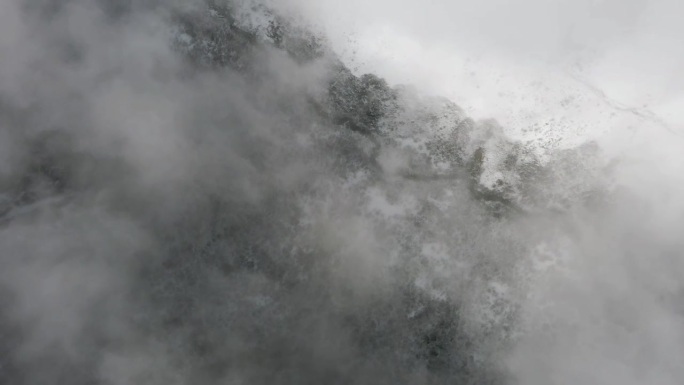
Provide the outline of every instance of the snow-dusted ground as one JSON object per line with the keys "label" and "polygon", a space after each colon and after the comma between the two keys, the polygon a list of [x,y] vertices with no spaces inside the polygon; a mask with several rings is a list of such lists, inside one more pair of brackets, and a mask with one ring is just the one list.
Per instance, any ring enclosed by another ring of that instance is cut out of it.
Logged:
{"label": "snow-dusted ground", "polygon": [[475,118],[496,118],[511,136],[525,140],[540,139],[547,145],[575,145],[579,142],[599,138],[612,130],[626,136],[636,129],[684,132],[684,84],[680,72],[684,65],[684,49],[681,43],[681,24],[678,17],[684,10],[682,3],[672,0],[591,1],[529,0],[509,4],[501,0],[469,1],[432,1],[428,3],[412,0],[396,3],[382,0],[338,2],[328,1],[311,2],[290,0],[315,17],[348,63],[359,72],[373,72],[385,77],[392,83],[408,83],[416,85],[423,91],[449,97]]}

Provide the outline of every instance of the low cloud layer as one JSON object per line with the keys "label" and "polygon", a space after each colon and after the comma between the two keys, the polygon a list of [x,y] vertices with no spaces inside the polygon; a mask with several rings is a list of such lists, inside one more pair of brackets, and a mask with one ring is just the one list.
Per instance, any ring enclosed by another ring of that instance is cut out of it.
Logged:
{"label": "low cloud layer", "polygon": [[[556,147],[552,136],[524,142],[494,121],[474,121],[455,103],[409,87],[391,87],[378,76],[354,74],[333,52],[343,32],[331,17],[333,11],[343,20],[356,12],[351,5],[212,1],[172,2],[9,1],[0,4],[0,380],[3,384],[232,384],[381,383],[546,384],[679,383],[684,347],[681,332],[681,214],[681,138],[668,131],[634,130],[593,142],[581,139]],[[552,51],[561,37],[589,12],[583,4],[529,2],[498,19],[492,12],[507,5],[494,3],[447,8],[463,15],[464,23],[450,23],[442,4],[392,6],[376,1],[364,8],[368,20],[405,21],[402,34],[443,44],[480,42],[503,57],[519,57],[538,49]],[[608,15],[619,9],[616,25],[594,24],[606,41],[653,6],[636,3],[596,5]],[[514,35],[474,27],[487,20],[493,25],[527,26]],[[307,29],[318,22],[329,29],[329,42]],[[534,11],[567,15],[559,20],[529,17]],[[407,18],[415,13],[438,17],[430,23]],[[473,40],[465,38],[465,30],[480,30]]]}

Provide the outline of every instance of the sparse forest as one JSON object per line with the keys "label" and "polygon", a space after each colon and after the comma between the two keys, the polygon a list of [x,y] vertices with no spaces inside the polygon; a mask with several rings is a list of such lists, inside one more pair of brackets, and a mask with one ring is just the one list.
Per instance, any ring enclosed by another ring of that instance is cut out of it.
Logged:
{"label": "sparse forest", "polygon": [[1,139],[13,145],[0,173],[0,306],[0,384],[502,384],[511,381],[500,362],[521,332],[517,322],[536,241],[572,225],[565,213],[570,209],[592,210],[611,195],[609,169],[600,163],[600,150],[590,143],[574,150],[539,153],[531,145],[509,139],[495,121],[475,121],[450,100],[424,95],[407,86],[392,86],[375,74],[355,74],[328,48],[324,36],[265,6],[249,7],[235,1],[156,2],[18,2],[26,35],[39,34],[38,54],[27,49],[24,62],[38,67],[39,80],[17,69],[17,87],[23,96],[2,92],[0,102]]}

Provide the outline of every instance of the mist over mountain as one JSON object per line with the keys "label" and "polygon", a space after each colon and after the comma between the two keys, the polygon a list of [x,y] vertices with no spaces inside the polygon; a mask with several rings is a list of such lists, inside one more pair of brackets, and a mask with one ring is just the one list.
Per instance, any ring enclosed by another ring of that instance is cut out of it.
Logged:
{"label": "mist over mountain", "polygon": [[677,384],[684,375],[682,367],[682,209],[677,140],[657,140],[626,156],[609,155],[593,140],[565,149],[512,139],[495,120],[475,120],[454,103],[411,86],[391,85],[377,74],[357,74],[340,59],[327,40],[311,23],[268,2],[233,0],[160,1],[10,0],[0,3],[0,383],[5,384],[588,384]]}

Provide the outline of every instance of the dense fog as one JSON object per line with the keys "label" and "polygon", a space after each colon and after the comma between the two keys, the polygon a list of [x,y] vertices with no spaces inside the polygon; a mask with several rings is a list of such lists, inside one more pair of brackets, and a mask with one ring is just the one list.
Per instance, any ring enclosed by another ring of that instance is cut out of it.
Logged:
{"label": "dense fog", "polygon": [[676,74],[684,58],[677,40],[677,1],[524,1],[515,6],[499,0],[476,2],[248,0],[4,0],[0,8],[0,384],[522,384],[680,384],[684,376],[683,280],[684,165],[681,105],[684,85]]}

